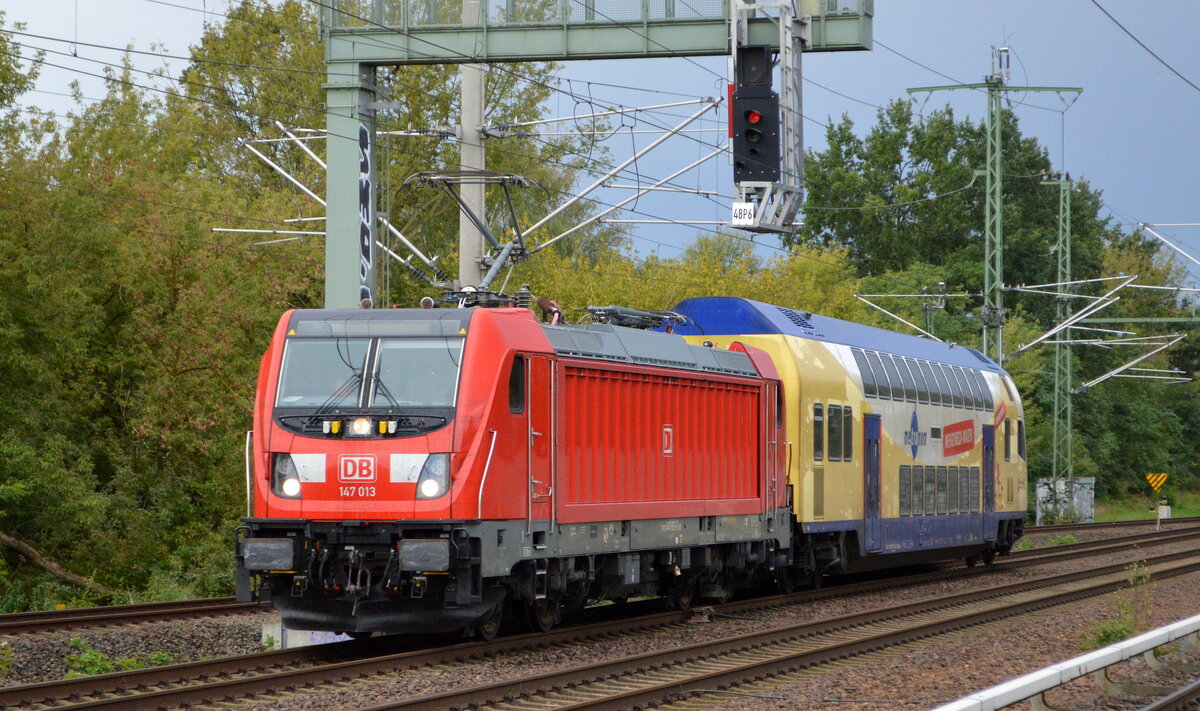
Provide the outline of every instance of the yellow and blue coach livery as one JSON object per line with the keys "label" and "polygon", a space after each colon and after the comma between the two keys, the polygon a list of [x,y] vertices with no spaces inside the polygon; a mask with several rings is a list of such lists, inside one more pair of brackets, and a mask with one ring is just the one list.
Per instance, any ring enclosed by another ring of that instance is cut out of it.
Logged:
{"label": "yellow and blue coach livery", "polygon": [[977,350],[740,298],[706,297],[686,300],[672,309],[689,320],[676,330],[693,343],[725,347],[736,340],[762,349],[772,356],[783,382],[789,494],[796,525],[788,565],[815,583],[821,574],[962,558],[970,564],[1008,553],[1022,534],[1027,505],[1025,423],[1020,397],[1009,374]]}

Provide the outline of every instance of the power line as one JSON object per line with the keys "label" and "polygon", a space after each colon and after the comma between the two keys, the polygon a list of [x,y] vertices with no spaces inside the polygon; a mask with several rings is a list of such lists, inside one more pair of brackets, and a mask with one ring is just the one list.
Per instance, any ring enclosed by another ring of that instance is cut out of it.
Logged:
{"label": "power line", "polygon": [[1167,62],[1135,35],[1102,6],[1097,0],[1090,0],[1093,4],[1128,36],[1155,59],[1174,74],[1194,89],[1200,92],[1200,87],[1182,74]]}

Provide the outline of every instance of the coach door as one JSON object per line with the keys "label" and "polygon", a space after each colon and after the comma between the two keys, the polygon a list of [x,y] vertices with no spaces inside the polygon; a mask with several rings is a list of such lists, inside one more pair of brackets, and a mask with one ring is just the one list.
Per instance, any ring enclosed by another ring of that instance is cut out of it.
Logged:
{"label": "coach door", "polygon": [[996,478],[998,474],[995,456],[995,430],[993,425],[984,425],[982,441],[983,445],[982,474],[982,484],[984,535],[984,540],[995,540],[997,531],[993,520]]}
{"label": "coach door", "polygon": [[531,521],[552,519],[552,501],[554,488],[553,405],[553,364],[549,358],[541,356],[529,356],[527,385],[528,419],[528,514]]}
{"label": "coach door", "polygon": [[866,552],[877,552],[881,549],[880,534],[881,497],[880,480],[880,417],[876,415],[865,415],[864,421],[863,459],[864,463],[864,504],[865,548]]}

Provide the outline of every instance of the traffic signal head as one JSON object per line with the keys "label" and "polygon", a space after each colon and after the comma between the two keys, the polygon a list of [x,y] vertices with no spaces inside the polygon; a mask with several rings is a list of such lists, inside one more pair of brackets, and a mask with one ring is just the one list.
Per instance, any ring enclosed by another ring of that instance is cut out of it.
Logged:
{"label": "traffic signal head", "polygon": [[778,96],[773,91],[753,92],[759,95],[747,96],[736,92],[732,100],[733,128],[732,144],[734,159],[734,182],[753,181],[776,182],[780,177],[780,117]]}

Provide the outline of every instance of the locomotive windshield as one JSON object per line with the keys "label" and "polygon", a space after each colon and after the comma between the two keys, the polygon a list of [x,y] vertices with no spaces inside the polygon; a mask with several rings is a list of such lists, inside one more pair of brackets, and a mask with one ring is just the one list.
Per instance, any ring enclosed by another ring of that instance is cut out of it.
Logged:
{"label": "locomotive windshield", "polygon": [[430,338],[410,337],[401,338],[289,338],[284,352],[276,403],[277,407],[330,409],[339,408],[401,409],[415,407],[454,407],[463,339],[438,337]]}

